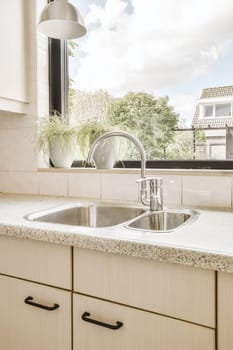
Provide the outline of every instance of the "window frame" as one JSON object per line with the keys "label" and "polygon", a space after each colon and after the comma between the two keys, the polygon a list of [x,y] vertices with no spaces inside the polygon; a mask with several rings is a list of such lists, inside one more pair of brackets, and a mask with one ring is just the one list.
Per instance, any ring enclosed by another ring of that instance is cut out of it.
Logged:
{"label": "window frame", "polygon": [[[200,118],[204,120],[220,118],[226,119],[229,118],[233,118],[233,102],[229,101],[224,101],[226,102],[219,102],[205,103],[201,103],[202,112],[201,113]],[[230,105],[230,115],[219,115],[221,116],[216,115],[216,107],[220,105]],[[212,107],[213,111],[213,114],[210,116],[206,116],[205,111],[206,113],[205,108],[208,107]]]}
{"label": "window frame", "polygon": [[[203,107],[203,113],[204,111],[202,118],[204,119],[208,119],[215,118],[215,104],[213,103],[209,104],[205,104],[203,105],[204,109]],[[206,108],[207,108],[210,107],[212,108],[212,115],[206,115]]]}
{"label": "window frame", "polygon": [[[50,38],[48,42],[49,62],[49,105],[50,113],[54,113],[56,110],[59,114],[68,115],[68,102],[69,80],[69,65],[67,45],[67,41]],[[147,168],[152,169],[194,169],[233,170],[233,160],[147,160]],[[115,167],[120,168],[140,168],[140,161],[130,160],[124,160],[116,163]],[[83,161],[75,160],[71,167],[82,168],[85,166]],[[54,1],[53,0],[49,0],[48,2]]]}
{"label": "window frame", "polygon": [[[215,103],[214,112],[215,118],[232,118],[232,102],[224,102],[220,103]],[[216,113],[217,106],[221,106],[219,105],[230,105],[230,115],[222,115],[218,116]]]}

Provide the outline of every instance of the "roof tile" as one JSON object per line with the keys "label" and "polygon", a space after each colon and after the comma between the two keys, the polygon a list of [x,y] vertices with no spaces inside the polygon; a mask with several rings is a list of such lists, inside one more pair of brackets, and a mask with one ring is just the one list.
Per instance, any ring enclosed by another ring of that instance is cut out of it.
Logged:
{"label": "roof tile", "polygon": [[202,90],[201,97],[199,98],[205,98],[218,97],[222,97],[233,96],[233,86],[224,86],[220,87],[206,88]]}

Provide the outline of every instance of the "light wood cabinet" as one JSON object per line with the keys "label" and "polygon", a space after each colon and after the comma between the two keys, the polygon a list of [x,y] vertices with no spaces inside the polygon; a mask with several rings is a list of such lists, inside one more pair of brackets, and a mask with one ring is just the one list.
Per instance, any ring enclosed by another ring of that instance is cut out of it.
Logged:
{"label": "light wood cabinet", "polygon": [[44,242],[23,239],[11,237],[0,236],[0,273],[46,284],[67,289],[71,289],[72,273],[71,247],[61,245],[51,244]]}
{"label": "light wood cabinet", "polygon": [[214,328],[215,326],[215,275],[214,271],[194,268],[176,264],[159,263],[148,259],[142,259],[116,254],[111,254],[85,249],[74,248],[74,290],[81,293],[113,301],[181,319]]}
{"label": "light wood cabinet", "polygon": [[[215,350],[215,272],[206,270],[192,268],[176,264],[168,264],[116,254],[101,253],[93,250],[74,248],[74,255],[71,247],[30,240],[0,236],[0,350],[7,350],[120,350],[192,350]],[[94,324],[82,319],[83,312],[89,312],[89,318],[112,325],[119,321],[123,323],[122,327],[114,330]],[[30,302],[51,307],[58,303],[59,307],[49,311],[32,304]],[[24,302],[27,297],[32,297],[27,304]],[[230,350],[230,348],[219,348],[218,350]]]}
{"label": "light wood cabinet", "polygon": [[29,18],[26,14],[27,8],[27,0],[11,0],[9,1],[1,1],[0,16],[0,42],[1,46],[0,65],[0,110],[2,110],[19,113],[26,113],[28,99],[27,82],[28,84],[27,73],[28,68],[27,61],[28,57],[27,46],[27,40],[26,35],[28,31],[26,27]]}
{"label": "light wood cabinet", "polygon": [[[74,350],[145,350],[192,350],[215,350],[215,330],[204,327],[147,312],[141,311],[112,303],[91,298],[79,295],[74,295]],[[83,320],[82,315],[86,312],[90,313],[89,318],[115,326],[117,321],[124,324],[118,329],[110,329]]]}
{"label": "light wood cabinet", "polygon": [[[0,236],[0,349],[3,350],[71,350],[72,338],[71,340],[72,329],[71,331],[72,270],[71,247],[60,245],[51,244],[43,242]],[[31,297],[26,304],[24,299]],[[54,308],[54,304],[60,305]]]}
{"label": "light wood cabinet", "polygon": [[218,304],[218,319],[217,323],[218,341],[218,350],[232,350],[233,348],[233,273],[218,273],[218,294],[217,292],[218,298],[217,302]]}
{"label": "light wood cabinet", "polygon": [[[0,350],[71,350],[71,292],[69,292],[28,282],[5,276],[0,276]],[[58,308],[52,311],[45,310],[25,303],[24,301],[29,296],[33,297],[33,302],[52,307],[58,303]]]}

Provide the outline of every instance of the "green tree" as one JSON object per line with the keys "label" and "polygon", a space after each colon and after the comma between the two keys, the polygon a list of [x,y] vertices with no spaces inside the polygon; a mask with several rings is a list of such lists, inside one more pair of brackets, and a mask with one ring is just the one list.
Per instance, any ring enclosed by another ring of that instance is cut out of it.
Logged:
{"label": "green tree", "polygon": [[167,153],[168,158],[171,159],[189,160],[193,159],[194,145],[193,131],[189,131],[183,130],[185,131],[176,131],[175,133],[174,142],[168,146]]}
{"label": "green tree", "polygon": [[[172,107],[169,104],[169,97],[164,97],[156,98],[150,94],[141,92],[137,93],[131,92],[125,96],[112,102],[109,114],[109,118],[112,125],[116,125],[131,132],[138,137],[144,146],[145,147],[148,159],[167,158],[167,148],[174,140],[174,129],[177,125],[178,121],[178,115],[174,112]],[[136,156],[131,147],[129,156]]]}
{"label": "green tree", "polygon": [[93,92],[75,90],[73,96],[73,100],[71,115],[71,119],[76,122],[83,122],[92,119],[96,120],[102,123],[106,121],[110,106],[113,100],[112,96],[108,92],[104,90],[97,90]]}

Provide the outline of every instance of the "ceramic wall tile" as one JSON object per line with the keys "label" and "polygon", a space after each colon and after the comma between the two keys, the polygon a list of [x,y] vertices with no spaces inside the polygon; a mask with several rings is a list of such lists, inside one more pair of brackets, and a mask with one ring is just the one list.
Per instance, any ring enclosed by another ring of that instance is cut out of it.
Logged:
{"label": "ceramic wall tile", "polygon": [[10,164],[12,156],[11,148],[12,142],[12,134],[10,129],[0,129],[0,171],[8,171],[10,168]]}
{"label": "ceramic wall tile", "polygon": [[[12,129],[22,129],[32,127],[36,127],[37,123],[37,119],[36,114],[29,115],[31,114],[23,115],[18,115],[14,114],[16,115],[12,115]],[[30,108],[32,107],[31,103],[29,107]],[[35,108],[35,106],[33,106],[34,110]]]}
{"label": "ceramic wall tile", "polygon": [[0,173],[0,192],[6,193],[10,193],[11,191],[11,183],[10,179],[9,174],[8,172],[4,172]]}
{"label": "ceramic wall tile", "polygon": [[164,206],[169,208],[182,206],[181,205],[182,195],[182,176],[164,175],[163,176],[159,176],[163,179],[163,190]]}
{"label": "ceramic wall tile", "polygon": [[100,174],[82,173],[76,173],[72,174],[68,174],[68,195],[72,197],[74,196],[87,198],[100,199],[101,197],[101,181]]}
{"label": "ceramic wall tile", "polygon": [[12,129],[11,132],[12,133],[11,158],[10,171],[37,171],[37,135],[36,128],[24,128],[22,129]]}
{"label": "ceramic wall tile", "polygon": [[133,174],[102,174],[101,176],[102,182],[101,180],[102,186],[102,199],[105,200],[130,201],[138,201],[138,190],[139,186],[136,182],[136,181],[140,176]]}
{"label": "ceramic wall tile", "polygon": [[67,196],[68,184],[68,175],[65,173],[40,173],[39,176],[39,193],[42,195],[56,195]]}
{"label": "ceramic wall tile", "polygon": [[0,129],[7,129],[11,128],[11,124],[12,118],[13,113],[9,112],[6,112],[0,111]]}
{"label": "ceramic wall tile", "polygon": [[223,207],[227,208],[231,207],[231,177],[223,176],[183,176],[183,205],[186,206],[190,205],[218,207]]}
{"label": "ceramic wall tile", "polygon": [[11,185],[11,189],[12,193],[27,194],[39,194],[39,185],[38,174],[35,172],[11,172],[10,175]]}

